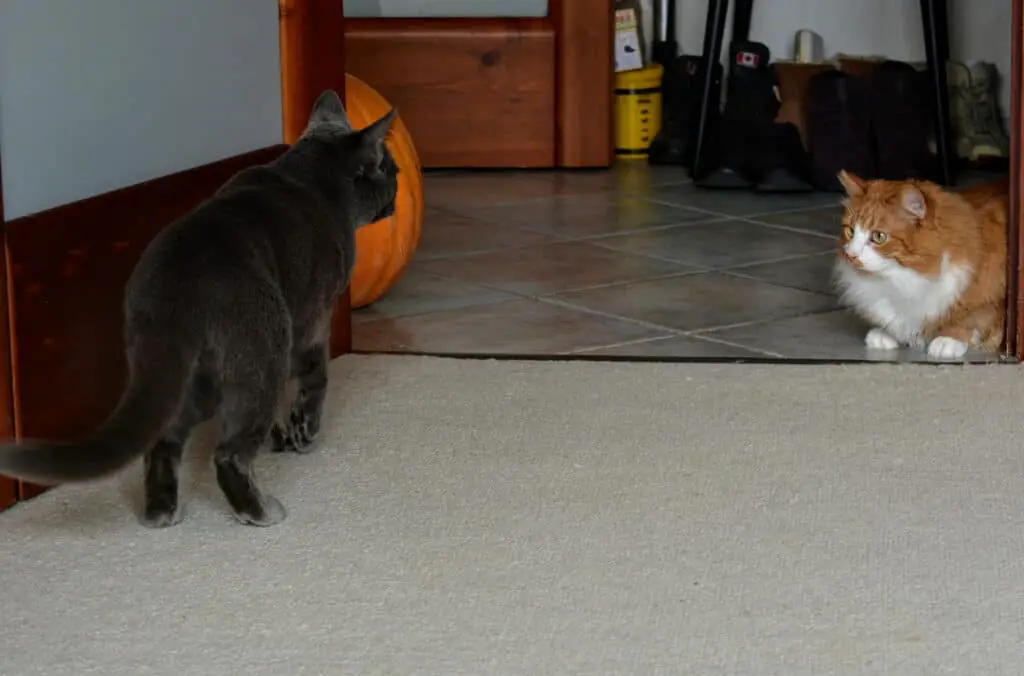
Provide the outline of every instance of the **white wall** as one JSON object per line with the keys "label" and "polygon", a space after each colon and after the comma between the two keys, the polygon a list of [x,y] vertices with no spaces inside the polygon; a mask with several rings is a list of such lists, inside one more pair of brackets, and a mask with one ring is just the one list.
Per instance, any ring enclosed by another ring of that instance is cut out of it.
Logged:
{"label": "white wall", "polygon": [[10,219],[281,142],[282,132],[277,0],[0,0],[0,138],[5,216]]}
{"label": "white wall", "polygon": [[[838,52],[863,55],[883,55],[892,59],[923,62],[926,58],[920,13],[919,0],[754,0],[750,38],[768,45],[774,59],[792,59],[794,35],[798,29],[811,29],[824,38],[826,59]],[[952,58],[963,61],[980,59],[995,62],[1004,81],[1000,97],[1004,115],[1009,116],[1011,28],[1011,0],[955,0],[949,3],[950,52]],[[701,53],[708,0],[673,0],[677,7],[677,38],[686,53]],[[651,20],[651,0],[642,0],[646,24]],[[732,19],[730,10],[724,41],[728,43]]]}

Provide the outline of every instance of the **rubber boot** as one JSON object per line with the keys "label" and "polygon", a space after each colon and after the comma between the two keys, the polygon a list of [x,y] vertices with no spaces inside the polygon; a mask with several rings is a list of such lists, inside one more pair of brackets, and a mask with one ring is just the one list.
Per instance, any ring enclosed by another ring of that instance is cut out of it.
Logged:
{"label": "rubber boot", "polygon": [[878,177],[889,180],[924,179],[933,176],[936,167],[928,148],[929,135],[932,125],[929,86],[925,75],[906,62],[888,60],[877,65],[870,76],[869,107],[875,147]]}
{"label": "rubber boot", "polygon": [[799,131],[794,124],[775,122],[759,126],[758,146],[760,151],[757,157],[755,191],[776,193],[809,192],[815,190],[810,178],[809,158],[801,140]]}
{"label": "rubber boot", "polygon": [[819,189],[834,192],[844,191],[837,177],[842,169],[864,178],[877,178],[871,131],[871,120],[868,110],[869,94],[867,82],[862,78],[837,70],[830,70],[811,76],[807,91],[807,134],[811,165],[811,178]]}
{"label": "rubber boot", "polygon": [[714,139],[711,148],[717,158],[717,168],[695,183],[698,187],[717,189],[751,189],[758,178],[758,156],[761,151],[762,126],[774,120],[779,107],[774,78],[769,68],[770,51],[765,44],[747,41],[737,41],[730,45],[726,104],[713,135]]}
{"label": "rubber boot", "polygon": [[[701,56],[681,55],[666,63],[662,83],[662,125],[648,149],[648,162],[652,165],[671,165],[688,166],[692,165],[694,149],[695,120],[699,114],[701,74]],[[716,101],[720,98],[722,71],[721,65],[715,62],[712,95]]]}

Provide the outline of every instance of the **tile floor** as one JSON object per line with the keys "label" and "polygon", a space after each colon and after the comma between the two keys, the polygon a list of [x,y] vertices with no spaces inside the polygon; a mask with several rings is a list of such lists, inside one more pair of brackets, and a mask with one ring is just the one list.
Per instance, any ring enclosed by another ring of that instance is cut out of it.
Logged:
{"label": "tile floor", "polygon": [[[838,194],[765,195],[699,190],[689,183],[682,170],[629,162],[603,172],[439,172],[425,175],[426,211],[422,237],[415,260],[395,287],[379,302],[353,312],[353,343],[357,351],[555,355],[573,354],[665,358],[875,360],[928,361],[923,351],[877,353],[863,347],[864,326],[839,306],[829,283],[840,211]],[[993,355],[968,354],[969,361],[993,361]]]}

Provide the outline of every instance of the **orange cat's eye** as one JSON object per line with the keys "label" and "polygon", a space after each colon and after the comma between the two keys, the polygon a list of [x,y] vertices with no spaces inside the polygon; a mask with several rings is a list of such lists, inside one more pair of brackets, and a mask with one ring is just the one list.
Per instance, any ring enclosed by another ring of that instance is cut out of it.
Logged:
{"label": "orange cat's eye", "polygon": [[878,244],[884,244],[888,238],[888,234],[883,232],[876,231],[872,233],[871,238],[873,243]]}
{"label": "orange cat's eye", "polygon": [[853,239],[854,231],[853,227],[849,226],[845,226],[843,229],[843,234],[845,238],[849,239]]}

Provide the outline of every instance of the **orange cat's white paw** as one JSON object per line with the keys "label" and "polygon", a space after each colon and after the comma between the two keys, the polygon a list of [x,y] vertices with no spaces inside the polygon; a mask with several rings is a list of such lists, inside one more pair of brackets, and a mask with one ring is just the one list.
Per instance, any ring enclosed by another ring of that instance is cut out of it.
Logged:
{"label": "orange cat's white paw", "polygon": [[865,338],[865,344],[869,349],[888,350],[896,350],[899,346],[898,341],[892,336],[883,330],[876,328],[872,328],[867,334]]}
{"label": "orange cat's white paw", "polygon": [[934,358],[947,359],[957,359],[963,357],[968,349],[968,343],[946,336],[939,336],[931,341],[928,347],[928,355]]}

